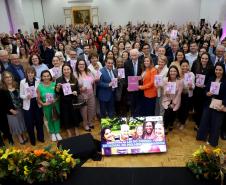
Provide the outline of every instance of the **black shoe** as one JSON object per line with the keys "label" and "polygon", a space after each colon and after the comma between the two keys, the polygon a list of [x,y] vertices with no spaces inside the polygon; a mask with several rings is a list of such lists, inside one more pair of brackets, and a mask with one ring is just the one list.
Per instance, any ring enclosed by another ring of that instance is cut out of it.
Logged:
{"label": "black shoe", "polygon": [[226,140],[226,133],[221,133],[221,138],[222,140]]}
{"label": "black shoe", "polygon": [[195,131],[198,131],[199,127],[196,125],[194,128]]}
{"label": "black shoe", "polygon": [[90,129],[94,129],[94,126],[92,125],[93,126],[89,126]]}
{"label": "black shoe", "polygon": [[39,142],[44,143],[46,141],[43,139],[39,140],[38,138],[38,140]]}

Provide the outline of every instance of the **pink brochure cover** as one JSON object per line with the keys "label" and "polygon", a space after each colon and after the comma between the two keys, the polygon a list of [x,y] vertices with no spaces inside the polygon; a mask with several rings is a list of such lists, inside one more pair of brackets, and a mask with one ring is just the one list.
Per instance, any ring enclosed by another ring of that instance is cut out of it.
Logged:
{"label": "pink brochure cover", "polygon": [[128,91],[138,91],[139,89],[138,85],[139,87],[139,85],[138,81],[139,83],[139,77],[137,76],[128,76]]}
{"label": "pink brochure cover", "polygon": [[205,75],[200,74],[196,74],[196,85],[203,86],[205,82]]}
{"label": "pink brochure cover", "polygon": [[184,83],[187,84],[192,84],[192,74],[190,73],[185,73],[184,76]]}
{"label": "pink brochure cover", "polygon": [[70,83],[66,83],[62,84],[62,86],[63,92],[65,96],[72,94],[72,91]]}
{"label": "pink brochure cover", "polygon": [[167,82],[166,91],[170,94],[174,94],[172,95],[176,94],[176,82]]}
{"label": "pink brochure cover", "polygon": [[163,86],[163,76],[161,75],[155,75],[155,85],[158,86]]}
{"label": "pink brochure cover", "polygon": [[119,68],[118,71],[118,77],[123,78],[125,78],[125,69],[123,68]]}
{"label": "pink brochure cover", "polygon": [[36,97],[36,93],[35,88],[34,86],[28,86],[30,87],[26,88],[26,94],[31,96],[32,98]]}
{"label": "pink brochure cover", "polygon": [[215,95],[219,95],[220,85],[220,83],[218,82],[211,82],[210,91],[211,93]]}

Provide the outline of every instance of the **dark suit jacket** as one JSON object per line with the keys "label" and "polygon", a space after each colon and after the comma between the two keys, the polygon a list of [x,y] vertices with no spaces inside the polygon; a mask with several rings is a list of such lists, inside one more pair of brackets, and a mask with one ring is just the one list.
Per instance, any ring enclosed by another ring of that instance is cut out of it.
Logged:
{"label": "dark suit jacket", "polygon": [[[150,54],[150,56],[155,67],[158,63],[158,57],[154,54]],[[139,56],[139,59],[137,60],[141,60],[144,61],[144,55]]]}
{"label": "dark suit jacket", "polygon": [[[98,86],[99,87],[98,90],[98,99],[101,101],[107,102],[110,101],[111,98],[115,98],[114,97],[115,92],[112,89],[112,87],[109,87],[109,83],[111,82],[111,77],[110,77],[106,67],[103,67],[100,71],[102,74],[99,81]],[[115,79],[117,76],[114,70],[113,72]]]}
{"label": "dark suit jacket", "polygon": [[[20,81],[24,78],[21,79],[19,75],[15,66],[11,64],[10,64],[8,68],[6,70],[10,72],[14,75],[15,80],[19,85],[20,83]],[[18,65],[18,68],[21,69],[24,75],[25,78],[25,73],[22,65]]]}
{"label": "dark suit jacket", "polygon": [[47,64],[48,67],[51,68],[53,67],[52,60],[55,54],[54,50],[52,49],[54,48],[49,49],[51,48],[46,48],[44,52],[44,63]]}
{"label": "dark suit jacket", "polygon": [[[104,54],[102,53],[100,53],[99,56],[99,60],[103,67],[104,66],[105,66]],[[105,57],[106,59],[106,56]]]}
{"label": "dark suit jacket", "polygon": [[[128,60],[124,63],[125,73],[126,86],[128,86],[128,76],[135,76],[134,74],[134,70],[132,60],[130,59]],[[137,76],[140,76],[142,72],[141,66],[143,62],[144,61],[140,58],[138,58],[138,63]]]}
{"label": "dark suit jacket", "polygon": [[[213,65],[215,65],[216,55],[212,54],[214,55],[211,55],[211,60]],[[224,63],[224,57],[221,57],[220,62],[223,63]]]}
{"label": "dark suit jacket", "polygon": [[[0,74],[4,72],[6,69],[3,64],[1,60],[0,62]],[[10,65],[10,62],[9,63]]]}

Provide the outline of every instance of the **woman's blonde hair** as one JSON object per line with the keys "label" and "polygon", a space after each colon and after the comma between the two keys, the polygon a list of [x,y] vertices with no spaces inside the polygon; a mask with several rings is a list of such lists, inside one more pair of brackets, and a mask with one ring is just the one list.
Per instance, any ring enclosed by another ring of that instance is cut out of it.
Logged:
{"label": "woman's blonde hair", "polygon": [[18,86],[17,82],[16,82],[14,77],[12,73],[8,71],[4,71],[2,74],[1,83],[1,89],[8,90],[8,87],[6,83],[5,82],[6,75],[10,75],[12,78],[12,82],[13,80],[12,85],[14,88],[18,88]]}

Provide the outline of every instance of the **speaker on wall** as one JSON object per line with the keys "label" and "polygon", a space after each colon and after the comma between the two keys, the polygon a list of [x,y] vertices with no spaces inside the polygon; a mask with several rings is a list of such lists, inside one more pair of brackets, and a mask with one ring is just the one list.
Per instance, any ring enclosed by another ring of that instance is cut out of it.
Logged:
{"label": "speaker on wall", "polygon": [[34,29],[39,29],[39,27],[38,22],[33,22]]}

